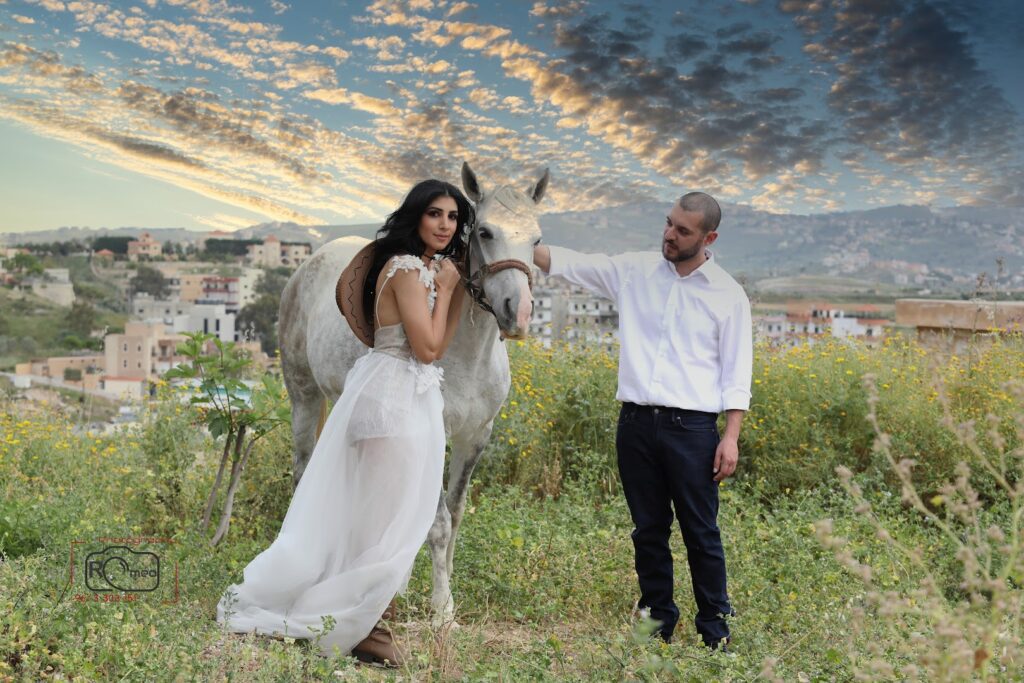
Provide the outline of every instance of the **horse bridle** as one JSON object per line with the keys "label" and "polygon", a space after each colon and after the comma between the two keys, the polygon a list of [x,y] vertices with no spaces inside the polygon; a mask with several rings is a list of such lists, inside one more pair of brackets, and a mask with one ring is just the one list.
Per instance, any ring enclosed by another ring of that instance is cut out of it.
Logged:
{"label": "horse bridle", "polygon": [[[532,271],[529,265],[518,259],[505,259],[488,263],[483,261],[483,249],[480,243],[479,231],[474,224],[471,229],[466,251],[466,268],[467,274],[463,281],[467,291],[476,304],[486,311],[494,315],[494,310],[487,298],[483,288],[483,281],[486,276],[509,269],[517,269],[526,275],[531,293],[533,284]],[[481,257],[481,265],[474,271],[471,264],[474,240]]]}

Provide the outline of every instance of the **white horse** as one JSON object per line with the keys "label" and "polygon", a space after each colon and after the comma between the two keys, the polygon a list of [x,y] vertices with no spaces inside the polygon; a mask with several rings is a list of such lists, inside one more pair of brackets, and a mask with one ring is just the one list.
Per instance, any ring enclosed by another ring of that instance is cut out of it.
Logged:
{"label": "white horse", "polygon": [[[440,365],[444,370],[443,392],[445,428],[450,437],[451,455],[448,471],[447,494],[442,489],[435,519],[428,536],[432,562],[434,625],[453,621],[454,605],[450,587],[455,540],[463,514],[471,475],[491,435],[494,419],[507,396],[511,382],[508,358],[502,339],[526,337],[533,308],[531,269],[533,247],[541,240],[536,205],[543,197],[549,177],[548,170],[526,193],[506,186],[485,192],[468,164],[462,165],[462,182],[468,197],[476,204],[477,218],[470,234],[467,291],[458,329]],[[293,274],[282,292],[279,321],[282,369],[292,407],[294,483],[299,481],[315,444],[318,426],[326,416],[326,400],[337,401],[350,368],[367,350],[351,330],[336,306],[335,287],[341,272],[367,240],[345,236],[323,245]]]}

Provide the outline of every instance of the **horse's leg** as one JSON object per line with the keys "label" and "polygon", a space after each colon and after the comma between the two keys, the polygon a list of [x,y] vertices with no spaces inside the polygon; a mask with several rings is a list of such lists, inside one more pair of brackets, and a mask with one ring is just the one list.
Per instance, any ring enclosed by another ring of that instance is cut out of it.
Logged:
{"label": "horse's leg", "polygon": [[292,427],[294,448],[293,457],[293,487],[297,486],[311,455],[316,442],[318,427],[320,421],[324,399],[321,395],[314,398],[302,397],[292,400]]}
{"label": "horse's leg", "polygon": [[282,372],[292,408],[293,458],[293,487],[297,485],[309,460],[316,442],[324,397],[307,363],[292,359],[299,353],[304,353],[304,348],[282,355]]}
{"label": "horse's leg", "polygon": [[435,628],[454,622],[454,604],[450,586],[450,575],[447,564],[447,552],[452,536],[452,520],[443,489],[440,493],[435,520],[429,531],[427,540],[430,550],[432,565],[432,583],[433,587],[432,600],[432,624]]}
{"label": "horse's leg", "polygon": [[493,421],[474,434],[472,440],[466,441],[453,439],[449,467],[448,489],[446,502],[451,518],[451,535],[446,551],[446,571],[450,582],[453,572],[453,561],[457,534],[464,512],[473,472],[489,440],[493,425]]}

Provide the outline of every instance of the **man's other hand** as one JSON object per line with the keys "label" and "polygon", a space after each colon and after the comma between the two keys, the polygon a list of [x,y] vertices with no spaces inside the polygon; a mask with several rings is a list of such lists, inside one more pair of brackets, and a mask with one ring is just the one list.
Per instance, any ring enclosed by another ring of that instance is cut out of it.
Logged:
{"label": "man's other hand", "polygon": [[737,440],[725,436],[720,442],[716,450],[713,469],[714,473],[714,481],[719,482],[732,475],[735,471],[738,461],[739,452]]}

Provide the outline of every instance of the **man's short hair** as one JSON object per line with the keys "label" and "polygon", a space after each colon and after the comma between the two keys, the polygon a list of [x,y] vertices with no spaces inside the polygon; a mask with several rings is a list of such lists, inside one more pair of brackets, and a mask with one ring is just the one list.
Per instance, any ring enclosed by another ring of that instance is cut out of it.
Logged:
{"label": "man's short hair", "polygon": [[705,234],[718,228],[721,218],[721,210],[717,201],[708,194],[701,192],[690,192],[682,196],[678,201],[680,207],[687,212],[697,212],[702,214],[701,228]]}

